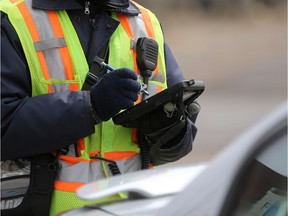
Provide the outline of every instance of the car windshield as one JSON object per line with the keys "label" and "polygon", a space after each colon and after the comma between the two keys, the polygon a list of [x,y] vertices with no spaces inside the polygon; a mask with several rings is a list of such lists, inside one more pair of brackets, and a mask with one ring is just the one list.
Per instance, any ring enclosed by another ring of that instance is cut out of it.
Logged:
{"label": "car windshield", "polygon": [[273,144],[256,156],[241,178],[234,197],[237,197],[237,200],[234,204],[233,213],[229,215],[238,216],[287,216],[287,133],[273,141]]}

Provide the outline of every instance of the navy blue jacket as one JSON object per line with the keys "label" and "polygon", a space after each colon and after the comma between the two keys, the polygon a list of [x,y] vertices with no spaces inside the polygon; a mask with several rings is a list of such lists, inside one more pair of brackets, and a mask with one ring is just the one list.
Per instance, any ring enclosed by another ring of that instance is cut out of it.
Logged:
{"label": "navy blue jacket", "polygon": [[[87,92],[81,91],[77,92],[67,91],[31,97],[31,83],[29,70],[21,44],[17,35],[6,14],[2,13],[1,16],[1,123],[1,160],[12,159],[50,152],[70,145],[80,138],[87,136],[94,133],[94,129]],[[88,17],[84,12],[84,7],[80,1],[72,0],[33,0],[33,7],[42,10],[66,10],[75,28],[78,35],[89,65],[104,42],[108,40],[118,26],[119,22],[111,18],[105,11],[93,6],[93,1],[91,8],[92,13]],[[165,49],[168,87],[184,79],[182,74],[168,46],[165,43]],[[193,130],[186,133],[187,145],[192,146],[192,141],[196,133],[196,129],[193,122],[195,122],[196,116],[188,123],[192,125]],[[131,6],[127,9],[123,9],[123,13],[134,15],[138,14],[137,8]]]}

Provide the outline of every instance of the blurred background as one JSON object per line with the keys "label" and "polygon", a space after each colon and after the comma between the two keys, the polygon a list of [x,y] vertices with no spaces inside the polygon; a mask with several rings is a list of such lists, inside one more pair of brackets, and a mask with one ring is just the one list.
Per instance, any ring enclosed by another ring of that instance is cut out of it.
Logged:
{"label": "blurred background", "polygon": [[162,25],[164,30],[166,41],[170,47],[187,80],[192,78],[205,81],[206,90],[199,99],[202,108],[197,121],[198,133],[194,144],[192,153],[174,164],[208,161],[210,159],[248,128],[287,99],[287,0],[282,0],[146,0],[135,0],[156,14]]}

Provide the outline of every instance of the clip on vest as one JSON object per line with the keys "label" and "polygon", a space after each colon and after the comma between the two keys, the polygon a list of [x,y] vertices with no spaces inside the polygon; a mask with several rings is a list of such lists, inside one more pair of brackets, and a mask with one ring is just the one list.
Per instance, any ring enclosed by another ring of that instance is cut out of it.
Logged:
{"label": "clip on vest", "polygon": [[88,72],[86,78],[86,82],[92,86],[93,85],[97,83],[99,79],[96,75],[90,72]]}
{"label": "clip on vest", "polygon": [[107,41],[103,46],[99,52],[98,55],[95,56],[91,65],[90,66],[89,72],[87,73],[85,81],[82,87],[82,90],[90,90],[91,86],[95,85],[98,81],[104,74],[103,70],[102,72],[103,67],[102,65],[98,63],[99,59],[105,59],[107,55],[108,49],[108,42],[110,41]]}

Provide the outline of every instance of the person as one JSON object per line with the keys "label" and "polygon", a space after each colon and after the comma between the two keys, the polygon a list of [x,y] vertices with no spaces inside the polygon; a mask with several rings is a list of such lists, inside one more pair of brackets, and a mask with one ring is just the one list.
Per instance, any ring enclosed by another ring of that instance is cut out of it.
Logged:
{"label": "person", "polygon": [[[148,167],[155,166],[175,161],[187,155],[192,149],[197,130],[195,123],[198,113],[184,116],[178,106],[172,116],[168,117],[162,107],[144,118],[138,128],[128,128],[113,124],[112,116],[140,102],[142,96],[139,92],[143,81],[136,60],[135,44],[138,38],[145,37],[152,38],[157,41],[159,50],[157,67],[149,78],[147,90],[151,96],[182,81],[184,77],[169,47],[164,40],[162,29],[158,20],[152,12],[133,1],[124,0],[4,0],[0,4],[1,13],[1,161],[12,161],[23,158],[31,161],[31,173],[34,169],[32,165],[35,157],[45,155],[53,155],[53,163],[48,163],[57,166],[49,213],[45,212],[39,200],[35,198],[31,208],[38,208],[42,215],[54,215],[67,210],[80,207],[87,204],[76,197],[75,191],[78,187],[86,183],[108,177],[113,175],[113,165],[118,167],[117,174],[141,170],[140,140],[141,135],[152,146],[161,139],[162,144],[155,149]],[[82,87],[86,82],[88,71],[95,66],[95,57],[101,53],[106,53],[102,59],[116,69],[110,72],[103,67],[99,69],[103,74],[88,88],[83,91]],[[43,183],[47,179],[45,171],[35,177],[31,182],[36,185],[40,175]]]}

